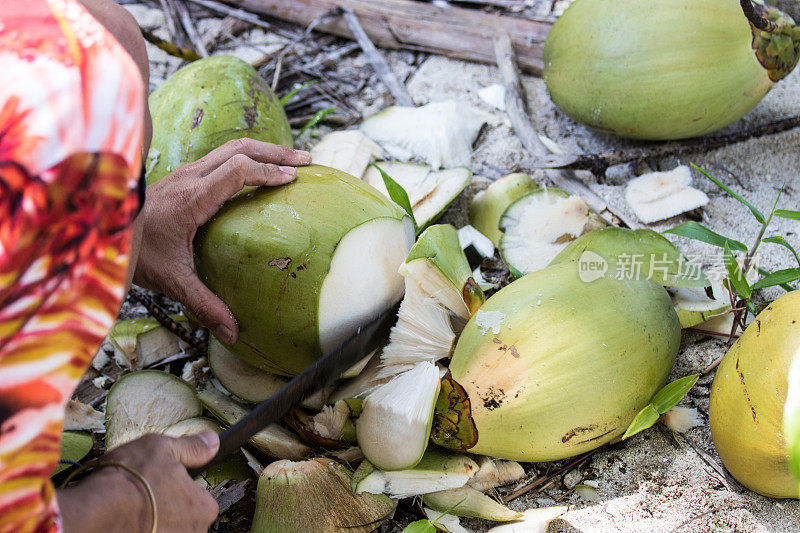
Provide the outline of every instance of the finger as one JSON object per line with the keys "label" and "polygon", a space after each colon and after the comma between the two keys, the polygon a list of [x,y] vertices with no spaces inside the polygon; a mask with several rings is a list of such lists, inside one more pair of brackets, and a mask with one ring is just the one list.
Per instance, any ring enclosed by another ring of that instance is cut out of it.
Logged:
{"label": "finger", "polygon": [[202,283],[195,273],[180,276],[181,283],[173,286],[171,297],[176,300],[182,302],[193,316],[202,324],[213,331],[218,338],[228,344],[234,343],[238,337],[238,325],[229,308],[209,289]]}
{"label": "finger", "polygon": [[202,526],[202,530],[206,531],[216,519],[219,513],[219,507],[218,503],[208,491],[197,486],[198,490],[195,500],[198,504],[199,508],[197,514]]}
{"label": "finger", "polygon": [[222,165],[234,156],[238,154],[244,155],[258,162],[292,166],[303,166],[311,163],[311,155],[308,151],[297,150],[284,146],[255,140],[249,138],[233,139],[213,150],[195,163],[201,167],[205,173],[209,173]]}
{"label": "finger", "polygon": [[196,202],[201,211],[195,214],[199,225],[204,223],[214,215],[222,204],[245,186],[271,186],[282,185],[295,179],[297,175],[295,167],[258,162],[244,155],[239,154],[234,156],[197,183],[197,195]]}
{"label": "finger", "polygon": [[219,447],[219,439],[218,435],[211,431],[203,431],[203,432],[193,435],[169,439],[168,444],[170,452],[174,458],[186,467],[190,468],[203,466],[211,460],[215,455]]}

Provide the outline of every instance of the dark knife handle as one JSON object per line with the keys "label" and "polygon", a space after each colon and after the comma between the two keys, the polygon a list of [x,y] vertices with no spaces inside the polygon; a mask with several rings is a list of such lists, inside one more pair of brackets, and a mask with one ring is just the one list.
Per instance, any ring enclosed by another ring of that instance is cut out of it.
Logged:
{"label": "dark knife handle", "polygon": [[341,374],[380,346],[388,336],[391,328],[395,323],[399,303],[358,329],[356,333],[331,352],[326,354],[301,373],[292,379],[274,395],[259,404],[243,418],[220,434],[220,447],[214,458],[203,466],[187,469],[191,477],[196,477],[208,468],[237,450],[257,433],[268,426],[277,422],[304,399],[318,390],[334,382]]}

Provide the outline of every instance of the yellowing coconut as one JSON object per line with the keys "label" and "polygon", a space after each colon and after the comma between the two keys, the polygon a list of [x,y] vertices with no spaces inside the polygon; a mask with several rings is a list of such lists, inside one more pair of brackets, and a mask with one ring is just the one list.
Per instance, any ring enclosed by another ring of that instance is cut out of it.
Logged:
{"label": "yellowing coconut", "polygon": [[544,48],[544,79],[553,102],[570,117],[592,128],[626,137],[656,140],[676,139],[697,136],[720,129],[748,113],[774,85],[796,66],[800,46],[800,35],[790,18],[773,8],[755,4],[756,12],[777,22],[777,29],[773,33],[752,29],[737,0],[632,0],[613,2],[606,0],[576,0],[556,22],[547,37]]}
{"label": "yellowing coconut", "polygon": [[717,450],[725,466],[737,480],[750,489],[766,496],[781,498],[799,498],[798,483],[791,473],[789,465],[789,453],[783,427],[784,408],[787,397],[789,368],[793,361],[800,356],[800,292],[791,292],[776,300],[758,315],[728,352],[717,369],[710,396],[709,416],[712,436]]}
{"label": "yellowing coconut", "polygon": [[603,277],[587,283],[580,280],[575,264],[565,262],[525,276],[492,295],[466,326],[458,342],[436,408],[432,439],[442,446],[500,458],[524,461],[555,461],[589,451],[623,434],[633,419],[665,382],[680,346],[680,324],[665,289],[649,281],[619,280]]}

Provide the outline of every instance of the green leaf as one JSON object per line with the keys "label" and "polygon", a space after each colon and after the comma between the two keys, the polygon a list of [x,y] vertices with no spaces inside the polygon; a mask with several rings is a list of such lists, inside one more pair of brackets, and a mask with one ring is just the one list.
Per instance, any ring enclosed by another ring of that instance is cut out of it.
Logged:
{"label": "green leaf", "polygon": [[649,404],[638,413],[627,429],[622,438],[623,440],[627,439],[640,432],[653,426],[659,419],[660,415],[653,405],[654,404]]}
{"label": "green leaf", "polygon": [[791,244],[786,241],[783,237],[779,236],[772,236],[763,239],[763,242],[771,243],[780,245],[788,249],[794,256],[800,266],[800,257],[797,252],[792,246]]}
{"label": "green leaf", "polygon": [[[772,273],[762,268],[756,267],[757,271],[764,277],[768,276]],[[795,290],[795,288],[785,283],[780,285],[782,288],[788,292],[791,292]]]}
{"label": "green leaf", "polygon": [[651,404],[659,414],[663,414],[675,407],[694,385],[700,377],[699,373],[681,378],[670,383],[664,387],[654,396]]}
{"label": "green leaf", "polygon": [[751,289],[760,289],[768,287],[777,286],[800,280],[800,268],[791,268],[777,271],[764,277],[753,285]]}
{"label": "green leaf", "polygon": [[735,199],[747,207],[751,212],[759,223],[764,224],[765,222],[765,218],[763,214],[749,202],[718,180],[707,173],[696,165],[692,164],[691,166],[713,182]]}
{"label": "green leaf", "polygon": [[752,293],[752,290],[743,273],[740,266],[726,243],[724,250],[724,261],[726,269],[728,273],[728,278],[734,290],[744,299],[749,299]]}
{"label": "green leaf", "polygon": [[788,387],[783,416],[784,429],[789,457],[790,467],[795,476],[798,481],[798,495],[800,495],[800,355],[796,355],[790,367],[788,377]]}
{"label": "green leaf", "polygon": [[280,102],[282,106],[285,106],[296,94],[305,89],[317,83],[317,80],[311,80],[300,85],[295,88],[287,94],[280,98]]}
{"label": "green leaf", "polygon": [[778,209],[774,211],[774,215],[782,218],[800,221],[800,211]]}
{"label": "green leaf", "polygon": [[371,163],[371,166],[375,167],[381,174],[385,186],[389,195],[390,199],[400,206],[408,215],[411,219],[414,225],[415,233],[417,232],[418,228],[411,206],[408,195],[404,188],[394,180],[382,169],[374,163]]}
{"label": "green leaf", "polygon": [[402,530],[402,533],[436,533],[436,528],[431,520],[423,519],[411,523]]}
{"label": "green leaf", "polygon": [[323,118],[332,113],[338,108],[334,107],[330,107],[319,111],[302,127],[295,137],[295,139],[300,137],[307,131],[321,121]]}
{"label": "green leaf", "polygon": [[685,237],[707,243],[722,248],[727,244],[732,250],[741,251],[747,251],[747,247],[741,242],[720,235],[694,221],[689,221],[685,223],[665,231],[664,233],[669,233]]}

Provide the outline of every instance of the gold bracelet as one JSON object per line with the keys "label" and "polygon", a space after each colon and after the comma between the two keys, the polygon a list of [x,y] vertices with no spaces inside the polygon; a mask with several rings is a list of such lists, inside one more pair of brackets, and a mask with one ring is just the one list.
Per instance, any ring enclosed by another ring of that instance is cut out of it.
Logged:
{"label": "gold bracelet", "polygon": [[156,533],[157,529],[157,507],[155,495],[149,482],[137,471],[129,466],[119,462],[114,461],[94,460],[86,463],[80,466],[71,473],[69,475],[61,485],[62,490],[73,479],[80,473],[90,469],[99,469],[109,467],[115,467],[123,470],[130,474],[144,486],[148,496],[152,511],[152,533]]}

